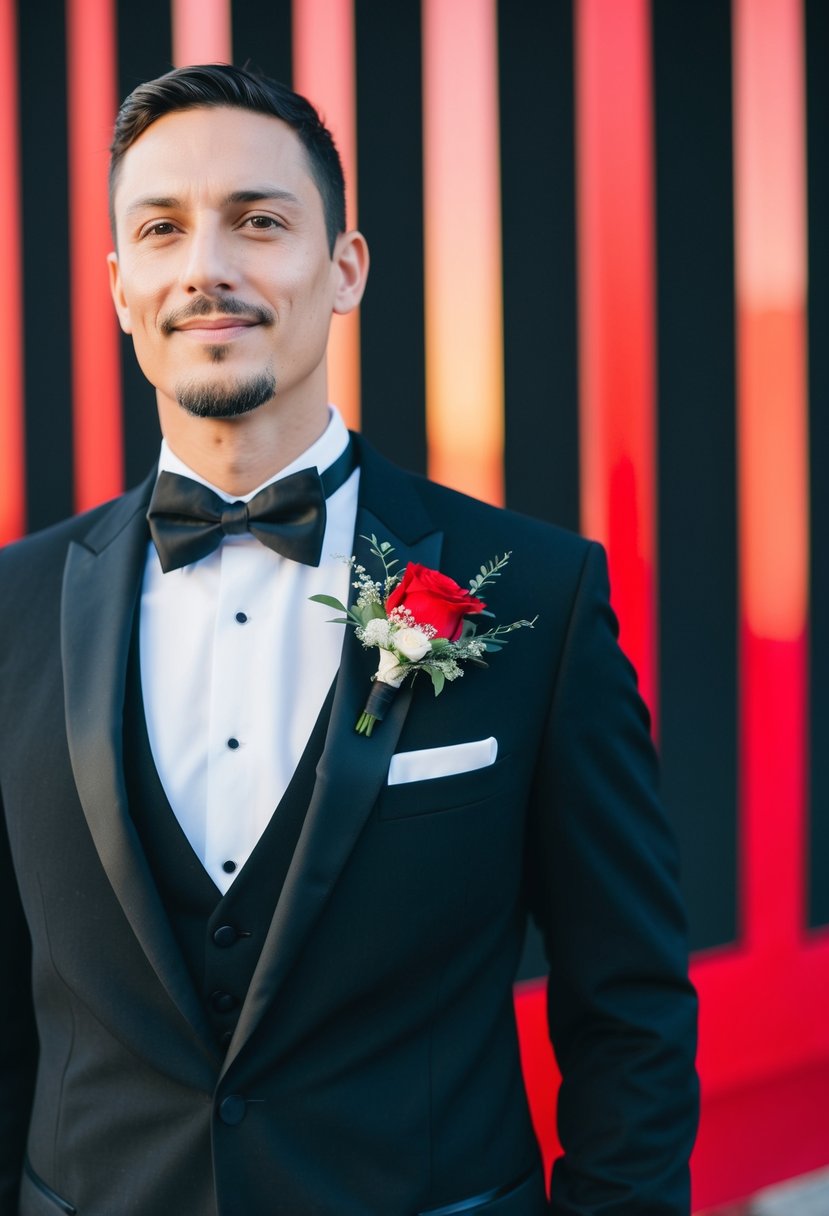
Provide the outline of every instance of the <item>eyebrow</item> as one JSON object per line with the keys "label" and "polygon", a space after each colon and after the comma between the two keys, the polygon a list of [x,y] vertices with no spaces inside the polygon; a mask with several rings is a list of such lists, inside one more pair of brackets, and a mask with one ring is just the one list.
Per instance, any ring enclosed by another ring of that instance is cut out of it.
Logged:
{"label": "eyebrow", "polygon": [[[299,205],[300,201],[297,196],[289,191],[267,185],[231,192],[221,202],[222,206],[261,202],[270,200]],[[173,210],[182,208],[182,201],[174,196],[148,196],[139,197],[127,209],[128,216],[143,210],[156,208]]]}

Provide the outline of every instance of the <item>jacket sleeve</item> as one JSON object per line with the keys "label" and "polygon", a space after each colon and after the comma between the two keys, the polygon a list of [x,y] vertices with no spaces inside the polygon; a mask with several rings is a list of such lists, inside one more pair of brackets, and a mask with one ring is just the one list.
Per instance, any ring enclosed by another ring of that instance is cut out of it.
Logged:
{"label": "jacket sleeve", "polygon": [[31,951],[29,934],[20,901],[11,857],[4,813],[0,799],[0,922],[3,945],[2,953],[3,973],[0,989],[0,1216],[16,1216],[18,1209],[18,1194],[33,1094],[38,1052],[31,987]]}
{"label": "jacket sleeve", "polygon": [[562,1076],[558,1113],[559,1135],[565,1154],[554,1164],[550,1207],[555,1216],[680,1216],[690,1211],[688,1161],[696,1130],[698,1097],[694,1063],[696,1040],[696,996],[688,980],[685,922],[679,890],[674,839],[657,795],[657,768],[646,709],[638,694],[634,671],[616,643],[618,627],[609,603],[606,564],[601,546],[592,545],[585,560],[561,657],[534,788],[528,842],[530,905],[542,931],[550,968],[548,1000],[550,1034]]}

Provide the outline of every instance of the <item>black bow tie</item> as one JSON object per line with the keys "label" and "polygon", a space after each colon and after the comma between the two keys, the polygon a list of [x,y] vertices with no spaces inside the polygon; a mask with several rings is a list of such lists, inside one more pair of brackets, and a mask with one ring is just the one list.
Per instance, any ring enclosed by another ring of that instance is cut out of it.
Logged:
{"label": "black bow tie", "polygon": [[313,566],[319,565],[326,521],[325,499],[342,486],[357,466],[354,444],[350,442],[344,453],[321,475],[312,467],[289,475],[267,486],[246,503],[239,501],[228,503],[207,487],[189,478],[164,471],[158,477],[147,512],[149,526],[164,574],[202,559],[216,549],[224,536],[250,532],[267,547],[292,560]]}

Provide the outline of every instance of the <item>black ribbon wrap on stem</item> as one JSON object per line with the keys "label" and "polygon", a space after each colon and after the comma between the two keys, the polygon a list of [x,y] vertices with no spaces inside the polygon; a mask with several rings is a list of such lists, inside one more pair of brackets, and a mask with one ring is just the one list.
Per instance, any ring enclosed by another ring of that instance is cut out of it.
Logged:
{"label": "black ribbon wrap on stem", "polygon": [[375,722],[382,721],[400,688],[375,678],[372,684],[367,700],[365,708],[356,725],[357,732],[367,736],[371,735]]}

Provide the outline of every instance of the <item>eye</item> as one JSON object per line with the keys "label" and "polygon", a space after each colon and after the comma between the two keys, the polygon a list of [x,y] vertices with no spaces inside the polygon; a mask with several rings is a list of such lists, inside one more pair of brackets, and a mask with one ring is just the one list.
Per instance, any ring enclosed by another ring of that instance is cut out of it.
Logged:
{"label": "eye", "polygon": [[156,236],[166,236],[171,234],[175,231],[175,227],[171,221],[158,221],[147,226],[141,233],[141,238]]}
{"label": "eye", "polygon": [[257,214],[246,217],[242,222],[241,227],[249,227],[257,231],[267,231],[282,228],[283,226],[275,217],[264,214]]}

